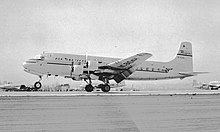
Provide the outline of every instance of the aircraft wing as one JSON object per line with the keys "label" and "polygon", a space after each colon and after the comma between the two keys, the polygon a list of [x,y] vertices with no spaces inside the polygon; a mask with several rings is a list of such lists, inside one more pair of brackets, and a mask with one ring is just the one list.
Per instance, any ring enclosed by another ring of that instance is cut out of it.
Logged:
{"label": "aircraft wing", "polygon": [[139,65],[152,56],[152,54],[148,53],[139,53],[141,54],[137,54],[133,56],[123,59],[113,62],[107,65],[110,67],[114,69],[118,69],[123,70],[138,66]]}
{"label": "aircraft wing", "polygon": [[144,61],[152,56],[152,54],[146,53],[141,53],[130,57],[113,62],[108,64],[109,65],[99,67],[99,69],[102,69],[103,71],[104,72],[100,71],[100,73],[105,74],[107,76],[111,76],[111,78],[115,80],[118,84],[119,83],[129,76],[134,72],[135,72],[137,66],[143,63]]}

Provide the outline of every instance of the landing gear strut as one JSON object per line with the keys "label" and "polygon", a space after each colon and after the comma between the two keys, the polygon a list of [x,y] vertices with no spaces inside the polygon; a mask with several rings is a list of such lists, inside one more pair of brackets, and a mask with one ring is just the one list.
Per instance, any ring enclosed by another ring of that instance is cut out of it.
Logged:
{"label": "landing gear strut", "polygon": [[104,92],[109,92],[111,88],[109,85],[109,81],[106,77],[105,79],[103,79],[104,84],[102,85],[101,86],[101,90]]}
{"label": "landing gear strut", "polygon": [[109,92],[110,90],[110,86],[108,84],[104,84],[101,86],[101,90],[104,92]]}
{"label": "landing gear strut", "polygon": [[38,79],[40,80],[34,83],[34,87],[35,89],[39,89],[43,86],[42,85],[40,81],[42,80],[42,76],[39,76],[40,79]]}
{"label": "landing gear strut", "polygon": [[[102,91],[105,92],[109,92],[111,88],[109,85],[109,81],[106,77],[105,79],[101,80],[105,83],[100,85]],[[85,78],[84,80],[87,84],[85,88],[86,91],[88,92],[92,92],[94,88],[92,85],[92,82],[90,77],[89,76],[86,80]],[[89,82],[87,81],[88,78]]]}
{"label": "landing gear strut", "polygon": [[86,79],[83,80],[87,83],[87,84],[85,88],[86,91],[88,92],[92,92],[94,88],[92,85],[92,82],[90,76],[88,80],[90,81],[88,83]]}

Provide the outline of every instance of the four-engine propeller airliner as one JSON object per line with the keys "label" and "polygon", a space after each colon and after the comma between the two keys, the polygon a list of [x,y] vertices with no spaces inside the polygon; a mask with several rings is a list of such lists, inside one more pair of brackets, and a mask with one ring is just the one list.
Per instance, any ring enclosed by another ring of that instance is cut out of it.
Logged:
{"label": "four-engine propeller airliner", "polygon": [[110,90],[109,80],[113,79],[118,83],[126,79],[131,80],[151,80],[168,79],[179,78],[181,79],[199,74],[198,72],[193,72],[192,46],[190,42],[182,42],[176,57],[172,60],[168,62],[145,61],[153,55],[149,53],[140,53],[124,59],[116,58],[103,57],[91,56],[80,55],[57,53],[45,53],[38,55],[33,59],[29,59],[23,63],[24,71],[39,76],[40,80],[35,83],[34,86],[37,89],[41,88],[42,85],[40,81],[41,81],[43,75],[51,76],[52,75],[57,76],[61,76],[66,78],[70,78],[77,81],[82,80],[88,83],[85,87],[86,92],[91,92],[94,88],[91,80],[97,79],[103,82],[100,86],[102,91],[105,92],[111,91]]}

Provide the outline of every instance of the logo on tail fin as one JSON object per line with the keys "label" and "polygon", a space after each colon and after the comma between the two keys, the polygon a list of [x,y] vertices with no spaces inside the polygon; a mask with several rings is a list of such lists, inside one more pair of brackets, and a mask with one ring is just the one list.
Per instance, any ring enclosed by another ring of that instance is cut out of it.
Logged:
{"label": "logo on tail fin", "polygon": [[182,42],[179,50],[177,55],[184,56],[192,57],[192,46],[190,42]]}

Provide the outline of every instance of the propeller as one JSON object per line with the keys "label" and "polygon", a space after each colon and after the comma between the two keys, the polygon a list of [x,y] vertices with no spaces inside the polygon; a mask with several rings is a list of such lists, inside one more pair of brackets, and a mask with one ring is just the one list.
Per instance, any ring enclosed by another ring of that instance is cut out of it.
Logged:
{"label": "propeller", "polygon": [[88,63],[88,53],[86,51],[86,57],[85,55],[86,59],[86,67],[88,71],[88,75],[89,74]]}
{"label": "propeller", "polygon": [[70,74],[72,78],[72,74],[74,71],[74,65],[73,67],[74,63],[72,60],[71,67],[71,74]]}

